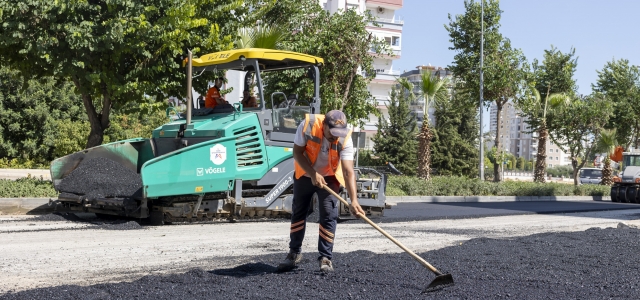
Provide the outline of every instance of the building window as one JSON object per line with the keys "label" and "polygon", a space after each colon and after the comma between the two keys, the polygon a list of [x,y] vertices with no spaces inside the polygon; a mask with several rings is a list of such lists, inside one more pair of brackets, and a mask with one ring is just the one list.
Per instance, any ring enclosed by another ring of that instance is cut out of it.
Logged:
{"label": "building window", "polygon": [[400,37],[398,36],[393,36],[392,38],[391,45],[394,46],[400,46]]}
{"label": "building window", "polygon": [[552,158],[550,155],[549,160],[553,160],[553,156]]}
{"label": "building window", "polygon": [[559,149],[556,149],[556,153],[560,152],[559,151]]}
{"label": "building window", "polygon": [[553,153],[553,149],[549,149],[549,152],[552,153]]}
{"label": "building window", "polygon": [[556,157],[556,160],[559,160],[559,157]]}
{"label": "building window", "polygon": [[400,37],[396,36],[392,36],[394,37],[385,37],[384,39],[386,44],[390,45],[391,46],[400,46]]}
{"label": "building window", "polygon": [[548,164],[548,167],[551,167],[549,168],[553,167],[553,164]]}

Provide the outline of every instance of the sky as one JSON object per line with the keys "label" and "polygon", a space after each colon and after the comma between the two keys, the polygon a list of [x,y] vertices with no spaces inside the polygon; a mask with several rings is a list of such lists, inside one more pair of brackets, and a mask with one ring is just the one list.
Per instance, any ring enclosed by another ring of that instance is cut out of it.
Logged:
{"label": "sky", "polygon": [[[633,65],[640,65],[640,0],[501,0],[502,15],[500,31],[504,37],[511,39],[512,47],[521,49],[529,62],[536,58],[542,62],[544,50],[554,46],[566,53],[574,46],[578,62],[575,76],[580,94],[591,94],[591,84],[597,81],[597,70],[601,70],[609,60],[625,58]],[[444,25],[449,23],[448,14],[455,15],[464,14],[464,0],[403,0],[403,8],[396,11],[396,16],[404,20],[404,24],[401,43],[402,49],[401,58],[393,62],[394,70],[412,70],[419,65],[446,66],[452,64],[455,52],[448,49],[452,45]]]}

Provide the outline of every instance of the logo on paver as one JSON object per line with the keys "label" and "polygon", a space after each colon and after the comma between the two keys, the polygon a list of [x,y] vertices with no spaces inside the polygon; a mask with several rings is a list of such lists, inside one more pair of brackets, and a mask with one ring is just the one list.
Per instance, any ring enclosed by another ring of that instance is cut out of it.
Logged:
{"label": "logo on paver", "polygon": [[197,176],[203,176],[204,174],[204,168],[197,168]]}
{"label": "logo on paver", "polygon": [[216,165],[220,165],[224,163],[226,159],[227,155],[226,147],[220,144],[217,144],[210,148],[210,160]]}

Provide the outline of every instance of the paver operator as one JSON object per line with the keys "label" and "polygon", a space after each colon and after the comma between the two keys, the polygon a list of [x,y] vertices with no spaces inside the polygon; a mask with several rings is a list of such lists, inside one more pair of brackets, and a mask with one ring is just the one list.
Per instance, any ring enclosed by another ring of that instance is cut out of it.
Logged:
{"label": "paver operator", "polygon": [[333,266],[331,261],[338,214],[339,200],[322,188],[326,185],[338,194],[341,184],[346,187],[351,203],[349,209],[352,214],[365,213],[358,202],[356,190],[354,167],[354,150],[351,138],[351,131],[347,126],[346,118],[343,112],[337,110],[333,110],[324,115],[314,114],[307,114],[304,122],[299,125],[294,140],[293,154],[295,167],[292,212],[290,234],[290,251],[284,261],[278,265],[278,271],[287,271],[295,268],[302,258],[301,249],[307,224],[306,220],[308,215],[314,210],[311,205],[313,193],[317,193],[319,204],[319,231],[318,246],[319,256],[318,260],[321,271],[328,272],[333,271]]}
{"label": "paver operator", "polygon": [[220,90],[224,81],[225,80],[221,77],[217,78],[216,78],[214,82],[214,86],[210,88],[209,89],[206,94],[205,101],[205,107],[208,108],[213,108],[218,105],[226,104],[227,102],[222,95],[221,96]]}

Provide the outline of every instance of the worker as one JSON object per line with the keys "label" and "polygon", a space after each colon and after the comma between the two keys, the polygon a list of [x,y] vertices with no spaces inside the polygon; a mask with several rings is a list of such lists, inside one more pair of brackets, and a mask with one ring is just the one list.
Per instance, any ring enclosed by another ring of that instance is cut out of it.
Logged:
{"label": "worker", "polygon": [[290,234],[289,253],[283,262],[278,265],[278,271],[287,271],[295,268],[302,258],[301,249],[306,228],[306,217],[313,212],[312,199],[314,192],[318,197],[319,218],[318,259],[320,270],[324,272],[333,272],[332,254],[338,214],[339,200],[322,188],[326,186],[338,193],[341,184],[346,187],[351,203],[349,207],[350,212],[356,216],[365,213],[358,202],[356,190],[354,166],[354,150],[351,138],[351,131],[347,126],[346,118],[343,112],[337,110],[333,110],[324,115],[307,114],[304,121],[298,127],[295,135],[293,152],[295,171],[293,186],[293,198]]}
{"label": "worker", "polygon": [[249,90],[244,90],[243,95],[243,99],[241,100],[241,104],[246,108],[253,108],[258,107],[257,102],[257,98],[252,95],[251,94]]}
{"label": "worker", "polygon": [[205,108],[213,108],[217,105],[224,104],[228,103],[227,102],[222,96],[220,92],[220,88],[221,88],[224,81],[222,77],[217,77],[214,82],[214,86],[209,89],[206,94],[205,101]]}

